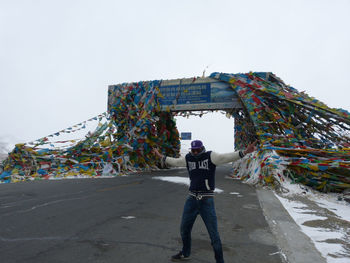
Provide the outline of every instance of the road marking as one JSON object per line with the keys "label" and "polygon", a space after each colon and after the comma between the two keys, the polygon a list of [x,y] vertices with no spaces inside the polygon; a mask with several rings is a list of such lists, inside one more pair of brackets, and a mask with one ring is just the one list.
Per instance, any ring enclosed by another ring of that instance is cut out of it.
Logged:
{"label": "road marking", "polygon": [[[188,177],[170,176],[154,176],[156,177],[152,177],[152,179],[160,180],[174,183],[187,185],[188,187],[190,184],[190,179]],[[216,193],[220,193],[224,192],[224,190],[217,188],[215,188],[214,192]]]}
{"label": "road marking", "polygon": [[76,200],[88,198],[89,197],[86,196],[82,197],[74,198],[62,199],[53,201],[40,204],[33,206],[32,207],[28,209],[24,209],[11,212],[1,215],[0,214],[0,218],[4,218],[3,217],[18,213],[24,213],[32,211],[38,208],[47,206],[49,205],[58,203],[66,201]]}

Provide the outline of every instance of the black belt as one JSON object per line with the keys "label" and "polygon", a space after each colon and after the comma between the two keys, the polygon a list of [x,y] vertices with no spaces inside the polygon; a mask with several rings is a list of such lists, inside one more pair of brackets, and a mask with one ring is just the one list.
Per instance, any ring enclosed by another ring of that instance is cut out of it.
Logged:
{"label": "black belt", "polygon": [[214,197],[214,193],[212,192],[191,192],[190,190],[189,195],[197,199],[198,200],[202,200],[204,198]]}

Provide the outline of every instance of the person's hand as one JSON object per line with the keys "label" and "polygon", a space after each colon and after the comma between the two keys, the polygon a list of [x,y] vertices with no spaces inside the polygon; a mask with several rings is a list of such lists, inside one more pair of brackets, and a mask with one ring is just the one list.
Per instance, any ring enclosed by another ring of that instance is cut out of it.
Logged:
{"label": "person's hand", "polygon": [[256,148],[257,140],[255,141],[247,146],[247,147],[244,152],[244,155],[248,154],[256,150]]}
{"label": "person's hand", "polygon": [[163,157],[159,152],[157,148],[153,148],[152,151],[157,157],[162,158]]}

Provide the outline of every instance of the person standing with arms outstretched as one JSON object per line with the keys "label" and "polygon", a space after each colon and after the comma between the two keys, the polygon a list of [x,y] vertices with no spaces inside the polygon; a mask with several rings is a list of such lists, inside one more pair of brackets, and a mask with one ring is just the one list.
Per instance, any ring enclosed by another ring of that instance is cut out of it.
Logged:
{"label": "person standing with arms outstretched", "polygon": [[180,167],[187,167],[190,180],[189,195],[184,206],[181,224],[181,234],[183,245],[182,251],[171,257],[171,261],[181,261],[190,259],[191,249],[191,231],[198,214],[202,217],[210,237],[217,263],[224,263],[222,246],[217,226],[217,218],[214,204],[215,174],[216,166],[222,164],[233,162],[256,150],[255,146],[256,142],[250,144],[245,150],[222,154],[206,150],[201,140],[195,140],[191,142],[191,151],[184,157],[174,158],[161,155],[157,149],[153,149],[154,154],[161,159],[161,163],[171,166]]}

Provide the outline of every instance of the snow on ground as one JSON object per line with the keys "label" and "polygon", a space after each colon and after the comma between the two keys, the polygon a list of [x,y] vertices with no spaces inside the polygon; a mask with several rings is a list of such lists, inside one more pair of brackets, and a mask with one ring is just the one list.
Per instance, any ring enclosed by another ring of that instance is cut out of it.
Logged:
{"label": "snow on ground", "polygon": [[133,216],[123,216],[120,218],[124,219],[128,219],[126,220],[130,219],[134,219],[137,217]]}
{"label": "snow on ground", "polygon": [[[280,183],[282,192],[276,195],[282,204],[303,232],[314,242],[315,246],[326,259],[330,263],[335,263],[350,262],[350,204],[342,200],[341,195],[334,193],[321,193],[303,185],[297,184],[292,184],[288,178],[284,178]],[[250,176],[243,182],[253,185],[258,185],[262,182],[259,176],[261,173],[261,160],[267,157],[267,161],[274,161],[274,157],[278,155],[274,152],[267,153],[259,158],[253,158],[250,156],[244,157],[253,159],[248,165],[244,158],[233,163],[233,170],[236,171],[231,178],[241,179],[248,174]],[[276,165],[271,174],[275,179],[280,180],[278,174],[283,174],[284,166],[283,160]]]}
{"label": "snow on ground", "polygon": [[346,263],[350,262],[350,204],[345,201],[338,200],[339,194],[329,193],[320,193],[301,185],[291,183],[287,181],[283,184],[286,193],[275,194],[285,208],[304,233],[311,239],[324,258],[330,263]]}
{"label": "snow on ground", "polygon": [[231,192],[228,194],[234,195],[238,197],[242,197],[244,196],[237,192]]}
{"label": "snow on ground", "polygon": [[[155,179],[170,182],[174,183],[183,184],[188,186],[190,185],[190,181],[188,177],[170,176],[157,176],[152,178]],[[222,189],[216,188],[214,192],[218,193],[222,193],[223,191]]]}

